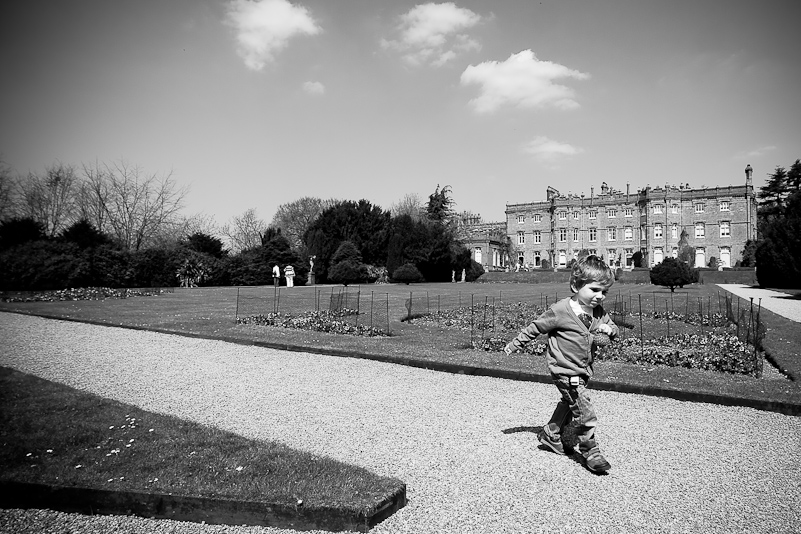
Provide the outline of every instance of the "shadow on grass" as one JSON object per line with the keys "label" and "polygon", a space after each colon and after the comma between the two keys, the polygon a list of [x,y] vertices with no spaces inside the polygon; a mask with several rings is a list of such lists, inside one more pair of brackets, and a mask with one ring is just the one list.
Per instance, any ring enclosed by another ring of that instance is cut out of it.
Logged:
{"label": "shadow on grass", "polygon": [[[280,443],[251,440],[235,434],[177,418],[150,412],[0,366],[0,463],[3,467],[0,484],[25,484],[92,491],[172,495],[248,503],[263,503],[281,510],[282,515],[300,509],[307,515],[315,510],[366,520],[385,508],[390,500],[401,506],[405,503],[405,486],[402,481],[377,475],[365,469],[290,448]],[[19,498],[13,495],[4,495],[3,500]]]}

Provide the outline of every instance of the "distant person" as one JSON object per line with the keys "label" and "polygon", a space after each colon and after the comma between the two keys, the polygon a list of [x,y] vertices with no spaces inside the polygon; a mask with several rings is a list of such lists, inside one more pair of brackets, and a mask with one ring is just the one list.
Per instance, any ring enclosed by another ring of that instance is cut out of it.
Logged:
{"label": "distant person", "polygon": [[281,273],[278,264],[273,264],[272,274],[274,283],[274,286],[277,287],[280,285],[280,281]]}
{"label": "distant person", "polygon": [[593,375],[593,360],[598,347],[606,344],[611,337],[617,336],[618,328],[612,321],[601,305],[614,281],[614,276],[610,268],[597,256],[591,255],[577,262],[572,269],[570,287],[573,295],[557,302],[536,319],[504,348],[507,354],[520,350],[539,335],[548,335],[548,349],[547,364],[553,380],[561,396],[549,422],[538,435],[539,441],[554,452],[564,455],[565,451],[562,441],[562,430],[573,420],[577,423],[578,447],[587,468],[593,472],[604,473],[612,467],[601,453],[595,439],[597,416],[586,390],[586,386]]}
{"label": "distant person", "polygon": [[294,285],[293,278],[294,280],[295,273],[294,269],[292,265],[287,265],[284,269],[284,273],[286,280],[286,287],[293,287]]}

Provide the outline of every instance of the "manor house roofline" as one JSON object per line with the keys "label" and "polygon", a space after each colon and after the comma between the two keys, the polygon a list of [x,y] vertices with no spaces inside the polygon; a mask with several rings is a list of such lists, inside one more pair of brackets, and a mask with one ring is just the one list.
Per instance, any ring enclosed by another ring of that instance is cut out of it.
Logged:
{"label": "manor house roofline", "polygon": [[571,193],[563,195],[553,188],[548,188],[549,199],[522,203],[511,204],[507,203],[505,213],[510,214],[526,209],[546,209],[553,204],[557,206],[567,206],[582,202],[589,206],[594,205],[631,204],[669,199],[689,200],[707,198],[748,196],[753,196],[753,186],[747,185],[705,187],[692,189],[687,186],[646,187],[634,193],[626,193],[611,189],[602,188],[602,193],[597,195],[591,192],[590,196]]}

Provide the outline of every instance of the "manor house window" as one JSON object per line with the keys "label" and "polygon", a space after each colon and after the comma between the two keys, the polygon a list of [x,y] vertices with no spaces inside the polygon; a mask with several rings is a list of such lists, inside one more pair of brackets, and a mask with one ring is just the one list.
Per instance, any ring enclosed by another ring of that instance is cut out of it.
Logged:
{"label": "manor house window", "polygon": [[726,212],[730,211],[730,202],[728,201],[720,201],[720,211],[722,212]]}
{"label": "manor house window", "polygon": [[632,217],[633,215],[633,209],[631,208],[625,208],[624,211],[624,216],[628,218]]}
{"label": "manor house window", "polygon": [[573,214],[573,219],[575,220],[579,220],[580,216],[580,215],[578,211],[574,211]]}
{"label": "manor house window", "polygon": [[695,237],[698,238],[704,238],[705,236],[705,224],[703,223],[696,223],[695,228]]}
{"label": "manor house window", "polygon": [[589,219],[593,220],[597,218],[597,210],[590,210],[588,215]]}
{"label": "manor house window", "polygon": [[607,209],[607,217],[610,218],[616,218],[617,216],[617,210],[615,209]]}
{"label": "manor house window", "polygon": [[573,241],[578,241],[579,239],[579,229],[575,228],[573,230]]}
{"label": "manor house window", "polygon": [[541,214],[534,214],[534,222],[541,222],[542,218]]}
{"label": "manor house window", "polygon": [[672,204],[671,207],[671,213],[674,214],[678,214],[679,212],[679,205],[677,204]]}
{"label": "manor house window", "polygon": [[695,213],[704,213],[705,209],[705,204],[703,203],[696,203],[695,206]]}
{"label": "manor house window", "polygon": [[559,213],[558,211],[558,216],[559,220],[566,220],[567,216],[567,212],[565,211],[560,211]]}
{"label": "manor house window", "polygon": [[608,241],[615,241],[617,238],[617,228],[615,227],[611,227],[609,228],[608,229]]}
{"label": "manor house window", "polygon": [[559,231],[559,241],[562,242],[566,242],[567,240],[567,229],[562,227]]}
{"label": "manor house window", "polygon": [[525,244],[525,236],[524,232],[520,231],[522,232],[517,232],[517,240],[518,244]]}
{"label": "manor house window", "polygon": [[660,238],[660,240],[663,236],[663,229],[662,224],[658,223],[654,225],[654,238]]}
{"label": "manor house window", "polygon": [[730,222],[726,221],[721,221],[720,224],[720,237],[730,237]]}
{"label": "manor house window", "polygon": [[624,230],[624,240],[627,241],[632,241],[633,239],[633,227],[629,226],[626,226]]}
{"label": "manor house window", "polygon": [[653,207],[653,213],[656,214],[662,214],[663,206],[660,204],[655,204]]}
{"label": "manor house window", "polygon": [[597,228],[591,227],[593,228],[589,228],[589,242],[593,242],[597,241]]}
{"label": "manor house window", "polygon": [[671,238],[673,239],[677,239],[678,237],[678,225],[674,222],[671,226]]}
{"label": "manor house window", "polygon": [[521,224],[525,222],[525,215],[518,215],[517,218],[517,223]]}
{"label": "manor house window", "polygon": [[541,231],[536,231],[533,233],[534,239],[534,243],[536,244],[540,244],[541,242]]}

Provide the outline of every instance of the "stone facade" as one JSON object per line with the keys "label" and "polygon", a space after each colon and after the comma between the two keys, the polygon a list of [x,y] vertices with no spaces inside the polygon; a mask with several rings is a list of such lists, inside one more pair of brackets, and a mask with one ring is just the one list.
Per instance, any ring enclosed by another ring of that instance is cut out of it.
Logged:
{"label": "stone facade", "polygon": [[470,250],[472,259],[483,266],[485,271],[502,270],[509,264],[508,249],[505,245],[507,237],[507,226],[505,222],[494,222],[484,223],[479,218],[464,221],[462,242]]}
{"label": "stone facade", "polygon": [[634,193],[617,191],[603,183],[597,196],[591,188],[591,195],[562,195],[554,188],[547,188],[547,200],[518,204],[506,204],[506,232],[511,240],[511,261],[529,268],[541,267],[546,259],[551,267],[564,266],[583,249],[600,256],[612,266],[631,266],[631,256],[637,251],[642,251],[647,265],[652,266],[669,256],[676,256],[682,231],[687,231],[689,245],[696,249],[696,266],[707,266],[713,256],[728,268],[740,259],[746,240],[756,239],[756,201],[748,167],[745,185],[695,189],[685,186],[646,187]]}

